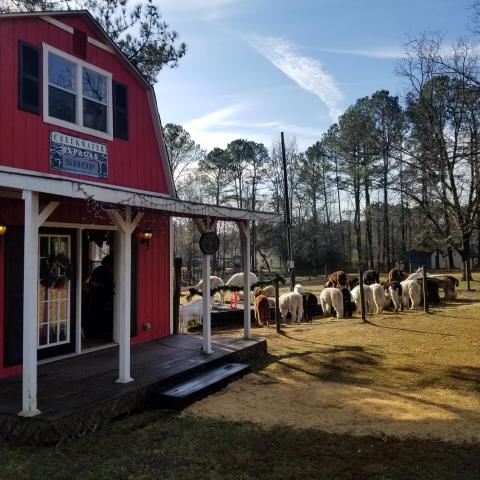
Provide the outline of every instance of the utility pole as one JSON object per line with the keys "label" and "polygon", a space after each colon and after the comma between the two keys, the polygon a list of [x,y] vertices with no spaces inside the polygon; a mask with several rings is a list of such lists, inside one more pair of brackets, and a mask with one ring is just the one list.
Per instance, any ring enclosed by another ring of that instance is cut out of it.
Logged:
{"label": "utility pole", "polygon": [[281,132],[282,162],[283,160],[284,186],[285,214],[285,219],[287,239],[288,257],[287,263],[290,280],[290,290],[293,291],[295,282],[294,266],[291,237],[291,226],[290,207],[288,191],[288,184],[287,167],[285,145],[284,136],[284,132]]}

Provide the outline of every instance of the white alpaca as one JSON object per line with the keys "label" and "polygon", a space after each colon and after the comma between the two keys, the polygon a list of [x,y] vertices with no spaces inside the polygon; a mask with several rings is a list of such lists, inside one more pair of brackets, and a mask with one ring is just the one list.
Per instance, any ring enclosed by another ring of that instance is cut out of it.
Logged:
{"label": "white alpaca", "polygon": [[[411,274],[403,281],[418,280],[424,278],[422,273],[417,271],[417,272]],[[427,275],[428,277],[428,274]]]}
{"label": "white alpaca", "polygon": [[[202,324],[203,316],[203,298],[199,298],[201,299],[194,300],[186,304],[180,306],[179,311],[179,334],[186,334],[190,321],[196,320],[198,323]],[[210,299],[210,306],[211,304],[211,297]]]}
{"label": "white alpaca", "polygon": [[402,309],[403,302],[402,299],[403,298],[402,291],[402,287],[399,282],[392,282],[392,283],[389,288],[389,295],[394,305],[394,311],[397,312]]}
{"label": "white alpaca", "polygon": [[302,292],[303,294],[304,289],[302,285],[300,284],[296,284],[294,288],[294,291],[301,294]]}
{"label": "white alpaca", "polygon": [[417,280],[408,280],[408,279],[401,282],[403,293],[402,292],[404,306],[408,307],[409,298],[411,302],[411,309],[421,306],[422,291],[421,287]]}
{"label": "white alpaca", "polygon": [[[210,276],[210,288],[213,289],[222,286],[224,286],[224,283],[222,279],[216,276]],[[220,299],[220,305],[224,304],[225,295],[225,291],[219,291]],[[195,287],[198,290],[203,292],[203,279],[201,279]]]}
{"label": "white alpaca", "polygon": [[291,315],[291,323],[300,323],[303,316],[303,298],[301,294],[297,292],[291,292],[283,294],[279,297],[279,307],[283,322],[285,322],[288,311]]}
{"label": "white alpaca", "polygon": [[320,295],[320,304],[325,316],[330,315],[332,307],[335,309],[337,318],[344,318],[344,314],[343,295],[340,289],[336,288],[328,287],[323,289]]}
{"label": "white alpaca", "polygon": [[[374,300],[372,291],[371,286],[365,285],[363,287],[364,291],[365,307],[365,314],[369,314],[373,313],[374,305]],[[356,306],[356,310],[361,313],[361,306],[360,287],[358,284],[351,292],[352,297],[354,300]]]}
{"label": "white alpaca", "polygon": [[378,314],[382,313],[385,306],[386,300],[385,290],[383,286],[383,285],[378,284],[376,283],[369,286],[372,292],[374,305],[375,305],[376,313]]}
{"label": "white alpaca", "polygon": [[[236,287],[244,287],[244,273],[240,272],[233,275],[226,283],[227,286]],[[250,286],[258,282],[258,278],[253,272],[249,272]],[[238,292],[238,300],[243,300],[244,296],[243,292]],[[253,296],[253,292],[250,291],[250,302],[252,302],[254,297]]]}

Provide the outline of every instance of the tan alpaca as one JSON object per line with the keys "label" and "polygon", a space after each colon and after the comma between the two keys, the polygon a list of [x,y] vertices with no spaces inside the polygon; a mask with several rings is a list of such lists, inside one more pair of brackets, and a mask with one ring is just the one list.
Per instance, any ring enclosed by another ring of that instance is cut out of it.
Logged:
{"label": "tan alpaca", "polygon": [[254,313],[255,317],[256,325],[260,327],[264,326],[269,327],[270,311],[270,305],[267,297],[263,293],[262,289],[258,289],[255,293],[254,306]]}

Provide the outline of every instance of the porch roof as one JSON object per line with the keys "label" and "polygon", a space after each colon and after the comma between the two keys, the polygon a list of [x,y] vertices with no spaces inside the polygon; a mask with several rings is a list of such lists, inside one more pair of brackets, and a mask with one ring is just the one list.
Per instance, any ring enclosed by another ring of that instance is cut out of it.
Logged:
{"label": "porch roof", "polygon": [[248,210],[230,207],[185,201],[173,196],[159,193],[129,188],[121,186],[101,183],[20,169],[3,166],[0,166],[0,189],[29,190],[41,193],[85,200],[92,199],[102,203],[163,211],[175,216],[220,219],[234,221],[280,221],[280,215],[275,213]]}

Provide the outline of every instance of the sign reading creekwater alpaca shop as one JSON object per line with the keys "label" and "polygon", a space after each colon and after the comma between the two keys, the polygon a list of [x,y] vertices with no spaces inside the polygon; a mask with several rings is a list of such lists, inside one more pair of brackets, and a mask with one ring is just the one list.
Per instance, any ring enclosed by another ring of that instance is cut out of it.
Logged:
{"label": "sign reading creekwater alpaca shop", "polygon": [[107,178],[108,170],[108,152],[106,144],[95,142],[55,131],[50,131],[50,168],[56,170],[99,178]]}

